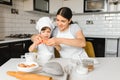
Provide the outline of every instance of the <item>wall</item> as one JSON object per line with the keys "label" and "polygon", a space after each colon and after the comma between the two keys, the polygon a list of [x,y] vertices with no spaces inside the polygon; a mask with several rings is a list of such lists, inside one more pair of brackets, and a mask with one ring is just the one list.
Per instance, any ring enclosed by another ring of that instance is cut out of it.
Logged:
{"label": "wall", "polygon": [[[31,12],[27,12],[22,9],[24,8],[23,1],[25,0],[13,0],[13,4],[12,6],[4,5],[0,4],[0,37],[3,36],[9,35],[9,34],[26,33],[36,33],[37,31],[35,29],[35,24],[31,24],[30,22],[31,19],[37,21],[40,17],[45,16],[49,16],[48,14],[42,13]],[[85,35],[120,35],[120,13],[108,13],[104,14],[84,14],[74,15],[73,17],[73,21],[77,21],[82,28]],[[18,9],[19,13],[17,14],[11,14],[11,10],[12,8],[14,9]],[[54,17],[53,15],[52,17]]]}
{"label": "wall", "polygon": [[112,36],[116,35],[120,35],[120,13],[107,13],[105,14],[88,14],[74,15],[73,17],[73,21],[77,21],[82,28],[85,35],[114,35]]}
{"label": "wall", "polygon": [[[35,30],[35,26],[34,22],[32,25],[31,23],[31,19],[37,21],[40,17],[44,16],[48,16],[48,14],[35,12],[27,12],[23,10],[24,8],[23,1],[25,0],[13,0],[13,5],[11,6],[0,4],[0,37],[4,35],[5,36],[12,34],[23,33],[23,34],[26,33],[36,33],[37,31]],[[13,14],[11,13],[11,9],[16,9],[18,10],[18,14]]]}

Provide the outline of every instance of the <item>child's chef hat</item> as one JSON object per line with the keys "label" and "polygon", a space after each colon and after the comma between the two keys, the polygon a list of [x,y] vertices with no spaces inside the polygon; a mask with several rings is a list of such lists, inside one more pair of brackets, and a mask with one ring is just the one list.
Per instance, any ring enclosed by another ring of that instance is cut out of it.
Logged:
{"label": "child's chef hat", "polygon": [[43,17],[39,19],[36,25],[36,28],[39,32],[40,33],[42,28],[46,26],[50,28],[51,30],[51,32],[54,28],[54,26],[50,18],[48,17]]}

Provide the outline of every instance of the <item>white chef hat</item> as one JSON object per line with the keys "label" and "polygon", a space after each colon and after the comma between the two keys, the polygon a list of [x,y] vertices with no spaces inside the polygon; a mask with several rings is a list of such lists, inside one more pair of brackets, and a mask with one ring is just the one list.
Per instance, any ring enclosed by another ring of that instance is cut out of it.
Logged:
{"label": "white chef hat", "polygon": [[40,33],[42,28],[46,26],[50,28],[52,32],[52,30],[53,30],[55,26],[53,25],[52,20],[48,17],[43,17],[41,18],[37,21],[36,28],[39,32]]}

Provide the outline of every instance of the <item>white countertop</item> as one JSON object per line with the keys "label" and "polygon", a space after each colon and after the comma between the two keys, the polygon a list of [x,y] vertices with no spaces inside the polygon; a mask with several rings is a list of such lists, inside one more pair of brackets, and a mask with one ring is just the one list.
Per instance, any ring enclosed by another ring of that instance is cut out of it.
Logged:
{"label": "white countertop", "polygon": [[120,38],[120,35],[96,35],[86,34],[85,37],[89,37],[96,38]]}
{"label": "white countertop", "polygon": [[94,70],[90,72],[86,75],[74,74],[77,72],[73,72],[74,77],[71,79],[74,80],[74,78],[77,78],[75,80],[119,80],[120,78],[120,74],[119,76],[120,72],[120,58],[101,58],[96,60],[100,61],[99,62],[99,64],[96,64]]}
{"label": "white countertop", "polygon": [[[119,39],[120,37],[120,35],[95,35],[89,34],[85,34],[85,37],[98,38],[112,38]],[[2,41],[0,41],[0,43],[5,43],[14,42],[21,41],[30,40],[30,38],[6,38]]]}
{"label": "white countertop", "polygon": [[[118,57],[112,58],[114,57],[110,58],[112,57],[107,58],[109,57],[105,58],[95,58],[98,60],[99,64],[95,64],[94,66],[94,70],[85,75],[82,75],[76,72],[76,68],[73,68],[71,75],[71,79],[69,80],[116,80],[120,79],[120,74],[119,76],[120,72],[120,58]],[[13,58],[11,59],[0,67],[0,79],[3,80],[17,80],[17,79],[6,74],[7,71],[17,71],[16,65],[20,62],[23,61],[23,60],[15,58]],[[71,60],[67,59],[57,58],[52,60],[58,62],[62,65],[63,66],[64,66],[68,64],[70,64]]]}
{"label": "white countertop", "polygon": [[5,43],[14,42],[21,41],[30,40],[30,38],[6,38],[2,41],[0,41],[0,43]]}

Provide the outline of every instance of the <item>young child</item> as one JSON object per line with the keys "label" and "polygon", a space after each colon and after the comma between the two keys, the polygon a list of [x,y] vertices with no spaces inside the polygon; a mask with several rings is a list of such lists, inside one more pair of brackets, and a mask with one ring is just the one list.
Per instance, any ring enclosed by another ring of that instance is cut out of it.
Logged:
{"label": "young child", "polygon": [[51,36],[52,31],[54,28],[54,27],[49,17],[43,17],[39,19],[37,23],[36,28],[39,32],[39,36],[42,37],[40,39],[36,39],[33,43],[29,48],[29,51],[32,52],[36,49],[37,49],[37,53],[39,54],[39,59],[41,60],[45,60],[43,61],[47,60],[47,61],[52,58],[55,57],[54,54],[54,47],[59,51],[61,49],[60,46],[53,46],[55,47],[51,46],[48,46],[46,45],[47,41]]}
{"label": "young child", "polygon": [[[33,44],[29,47],[29,52],[32,52],[36,50],[36,48],[38,48],[38,52],[39,52],[39,49],[40,49],[40,51],[44,50],[43,48],[40,48],[40,45],[41,47],[47,47],[47,48],[51,46],[47,46],[45,45],[47,43],[47,39],[49,39],[50,38],[51,30],[49,27],[46,26],[41,29],[40,36],[42,38],[41,40],[37,40],[35,42],[33,42]],[[59,51],[60,50],[60,46],[54,46]],[[39,47],[39,48],[38,47]],[[52,50],[51,50],[52,51]]]}

